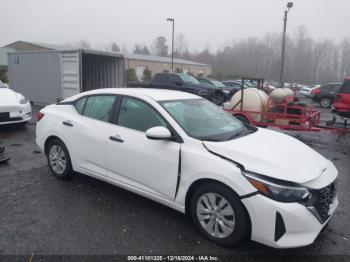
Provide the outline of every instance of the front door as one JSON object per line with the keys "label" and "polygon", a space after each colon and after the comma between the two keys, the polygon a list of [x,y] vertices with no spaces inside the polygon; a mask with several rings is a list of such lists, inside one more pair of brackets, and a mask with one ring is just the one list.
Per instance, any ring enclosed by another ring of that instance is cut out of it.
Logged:
{"label": "front door", "polygon": [[123,97],[119,107],[119,114],[116,115],[115,124],[110,129],[107,145],[108,176],[117,181],[128,185],[140,190],[173,200],[175,196],[178,172],[180,145],[178,142],[166,140],[153,140],[146,137],[145,131],[151,127],[160,126],[167,127],[167,123],[153,107],[147,103],[138,99],[129,97]]}

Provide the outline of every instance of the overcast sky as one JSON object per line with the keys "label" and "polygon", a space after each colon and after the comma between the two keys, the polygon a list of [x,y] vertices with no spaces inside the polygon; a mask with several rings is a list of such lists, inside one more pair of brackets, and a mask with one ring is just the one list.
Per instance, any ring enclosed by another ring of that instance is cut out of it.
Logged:
{"label": "overcast sky", "polygon": [[[167,17],[175,17],[175,34],[183,32],[191,50],[199,50],[208,47],[213,51],[227,43],[232,39],[238,39],[249,36],[260,36],[268,32],[274,32],[281,33],[283,11],[287,1],[281,0],[146,0],[0,0],[0,46],[19,40],[57,44],[61,44],[69,42],[78,42],[81,38],[93,44],[108,44],[113,41],[132,49],[135,43],[142,43],[150,45],[153,39],[160,35],[164,35],[170,43],[170,23],[166,21]],[[305,25],[312,36],[319,39],[326,38],[340,40],[350,36],[350,0],[294,0],[294,6],[289,14],[288,27],[288,32],[292,33],[300,25]]]}

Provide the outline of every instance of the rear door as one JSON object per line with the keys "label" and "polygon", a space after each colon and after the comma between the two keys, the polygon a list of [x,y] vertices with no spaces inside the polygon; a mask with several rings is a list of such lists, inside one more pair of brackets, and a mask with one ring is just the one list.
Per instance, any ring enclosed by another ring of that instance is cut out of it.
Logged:
{"label": "rear door", "polygon": [[76,51],[77,52],[63,52],[61,55],[61,74],[62,94],[62,98],[64,99],[72,96],[76,94],[80,93],[80,80],[81,82],[80,75],[80,52]]}
{"label": "rear door", "polygon": [[143,192],[150,193],[171,200],[175,198],[179,164],[180,145],[178,142],[166,140],[153,140],[146,137],[145,131],[151,127],[160,126],[168,127],[167,123],[154,107],[142,100],[132,97],[123,97],[119,105],[118,113],[114,121],[115,125],[112,125],[109,131],[109,138],[107,144],[108,176],[119,183],[123,184]]}
{"label": "rear door", "polygon": [[116,95],[94,95],[81,98],[75,102],[74,106],[77,114],[71,114],[65,117],[62,123],[63,127],[66,131],[65,136],[71,148],[72,154],[72,158],[75,164],[76,171],[98,176],[107,176],[106,149],[106,143],[108,136],[109,129],[111,125],[111,119],[112,109],[116,100]]}

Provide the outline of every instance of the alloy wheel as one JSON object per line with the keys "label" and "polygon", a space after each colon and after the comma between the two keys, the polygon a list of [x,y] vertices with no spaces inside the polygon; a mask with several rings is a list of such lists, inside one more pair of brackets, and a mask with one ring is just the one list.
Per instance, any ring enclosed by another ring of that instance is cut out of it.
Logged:
{"label": "alloy wheel", "polygon": [[322,100],[320,102],[321,106],[325,108],[329,107],[331,104],[331,102],[329,98],[322,98]]}
{"label": "alloy wheel", "polygon": [[63,174],[66,169],[67,163],[66,156],[64,151],[61,146],[57,145],[54,145],[50,148],[49,153],[49,162],[52,169],[55,173],[59,175]]}
{"label": "alloy wheel", "polygon": [[218,194],[214,193],[205,193],[198,199],[196,208],[198,220],[205,231],[210,235],[217,238],[225,238],[229,236],[234,231],[235,227],[235,214],[233,209],[228,200]]}

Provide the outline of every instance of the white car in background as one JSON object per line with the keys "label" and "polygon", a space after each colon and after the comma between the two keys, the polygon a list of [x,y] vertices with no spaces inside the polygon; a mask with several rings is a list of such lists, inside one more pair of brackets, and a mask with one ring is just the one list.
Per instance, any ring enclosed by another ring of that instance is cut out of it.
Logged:
{"label": "white car in background", "polygon": [[23,125],[27,123],[31,119],[32,115],[31,105],[28,99],[21,94],[14,91],[8,88],[4,83],[0,81],[0,125],[17,124]]}
{"label": "white car in background", "polygon": [[338,204],[335,187],[335,182],[338,172],[332,162],[298,140],[279,132],[242,125],[239,121],[216,105],[196,95],[177,91],[153,89],[114,88],[94,90],[76,95],[57,104],[46,106],[37,113],[36,142],[46,155],[51,172],[60,179],[67,179],[77,172],[100,179],[156,201],[184,213],[190,213],[196,227],[205,237],[222,245],[233,245],[246,238],[277,248],[297,247],[311,244],[326,226]]}
{"label": "white car in background", "polygon": [[316,89],[320,87],[320,85],[312,85],[310,86],[303,86],[299,92],[299,94],[300,94],[306,97],[312,97],[312,90]]}

